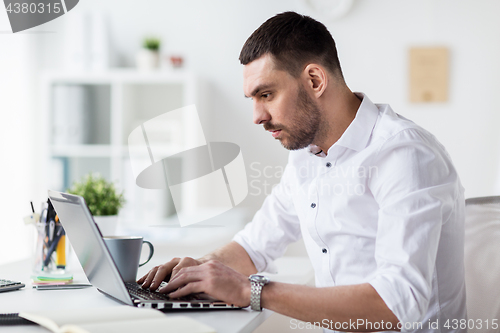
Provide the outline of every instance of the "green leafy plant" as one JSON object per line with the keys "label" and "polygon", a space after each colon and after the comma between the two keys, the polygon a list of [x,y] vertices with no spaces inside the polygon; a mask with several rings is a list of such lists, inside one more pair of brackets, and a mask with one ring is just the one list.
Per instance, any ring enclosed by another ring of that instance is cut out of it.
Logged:
{"label": "green leafy plant", "polygon": [[94,174],[91,173],[86,175],[79,181],[74,182],[68,192],[69,193],[82,196],[85,200],[91,212],[95,216],[100,216],[117,215],[119,210],[125,202],[123,193],[118,193],[113,183],[109,182],[100,175],[96,173]]}
{"label": "green leafy plant", "polygon": [[149,50],[154,51],[158,51],[160,47],[161,43],[160,39],[152,37],[148,38],[145,38],[143,42],[143,47]]}

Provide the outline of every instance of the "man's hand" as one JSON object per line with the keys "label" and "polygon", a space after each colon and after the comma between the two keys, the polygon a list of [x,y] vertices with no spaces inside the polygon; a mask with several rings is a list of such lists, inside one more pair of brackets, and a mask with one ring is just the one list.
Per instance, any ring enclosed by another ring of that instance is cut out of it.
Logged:
{"label": "man's hand", "polygon": [[211,260],[203,264],[180,268],[177,272],[170,280],[167,286],[161,288],[158,292],[165,293],[170,293],[169,297],[176,298],[190,294],[204,292],[209,295],[227,303],[242,307],[247,307],[250,303],[250,291],[251,287],[248,277],[238,272],[216,260]]}
{"label": "man's hand", "polygon": [[183,258],[175,258],[168,262],[162,265],[157,266],[152,269],[145,275],[138,280],[137,283],[142,284],[142,288],[146,289],[155,290],[159,287],[162,281],[168,281],[173,279],[173,278],[182,268],[187,267],[200,265],[202,262],[189,257]]}

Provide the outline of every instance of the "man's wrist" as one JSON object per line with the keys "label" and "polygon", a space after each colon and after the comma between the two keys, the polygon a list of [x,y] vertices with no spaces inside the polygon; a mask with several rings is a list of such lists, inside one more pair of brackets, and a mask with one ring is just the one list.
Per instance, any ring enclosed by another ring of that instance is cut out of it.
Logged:
{"label": "man's wrist", "polygon": [[250,306],[251,292],[251,282],[248,280],[247,280],[242,290],[242,299],[246,301],[247,303],[248,301],[247,306]]}
{"label": "man's wrist", "polygon": [[270,281],[263,289],[261,294],[261,298],[260,303],[262,309],[266,308],[269,309],[271,305],[269,301],[273,298],[269,295],[273,293],[273,289],[276,285],[278,283],[274,281]]}

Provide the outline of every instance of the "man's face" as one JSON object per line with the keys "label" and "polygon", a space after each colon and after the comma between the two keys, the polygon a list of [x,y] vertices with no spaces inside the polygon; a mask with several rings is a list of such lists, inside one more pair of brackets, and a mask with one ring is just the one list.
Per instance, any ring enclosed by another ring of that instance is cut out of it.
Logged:
{"label": "man's face", "polygon": [[252,98],[254,103],[254,123],[263,125],[265,130],[270,131],[274,138],[278,139],[286,149],[295,150],[306,147],[313,142],[318,132],[321,121],[321,113],[319,107],[306,91],[299,79],[293,77],[285,71],[275,69],[273,61],[270,55],[266,55],[244,66],[244,88],[245,96]]}

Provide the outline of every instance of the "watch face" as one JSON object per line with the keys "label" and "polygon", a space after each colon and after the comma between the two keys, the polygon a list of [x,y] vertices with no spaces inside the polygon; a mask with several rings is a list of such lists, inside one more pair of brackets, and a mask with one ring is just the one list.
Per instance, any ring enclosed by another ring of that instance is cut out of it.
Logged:
{"label": "watch face", "polygon": [[267,276],[259,275],[252,275],[248,278],[253,282],[266,284],[270,282],[270,280]]}

